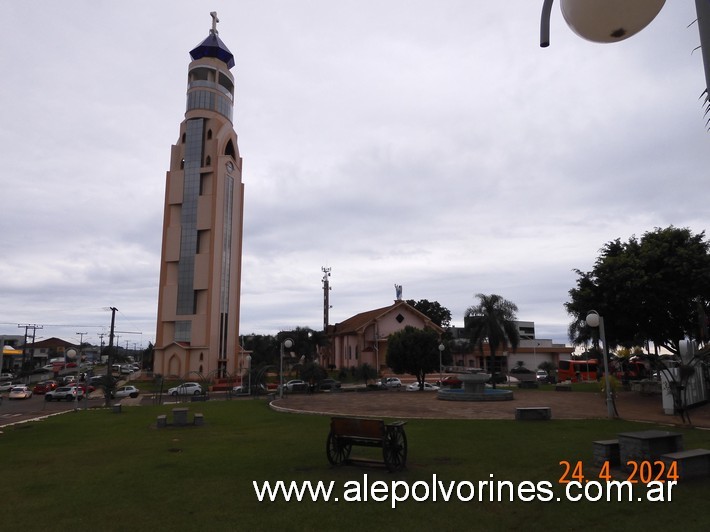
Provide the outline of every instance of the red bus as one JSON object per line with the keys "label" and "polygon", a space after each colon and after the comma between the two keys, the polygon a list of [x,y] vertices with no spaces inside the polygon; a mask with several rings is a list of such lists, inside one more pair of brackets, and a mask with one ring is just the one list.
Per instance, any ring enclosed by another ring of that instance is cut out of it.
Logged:
{"label": "red bus", "polygon": [[596,381],[598,377],[598,363],[594,358],[589,360],[560,360],[557,372],[557,381],[559,382],[568,380],[572,382],[587,381]]}

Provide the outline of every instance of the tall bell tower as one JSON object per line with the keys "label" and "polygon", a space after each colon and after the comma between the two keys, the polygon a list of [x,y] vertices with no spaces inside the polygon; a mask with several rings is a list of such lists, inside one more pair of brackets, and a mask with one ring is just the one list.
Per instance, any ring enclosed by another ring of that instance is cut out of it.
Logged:
{"label": "tall bell tower", "polygon": [[181,123],[178,141],[171,149],[170,166],[166,176],[166,182],[154,368],[156,375],[185,377],[195,375],[224,377],[236,373],[238,352],[244,189],[241,177],[242,163],[233,126],[234,78],[229,70],[235,65],[233,55],[218,36],[216,12],[212,12],[212,27],[207,38],[190,52],[185,119]]}

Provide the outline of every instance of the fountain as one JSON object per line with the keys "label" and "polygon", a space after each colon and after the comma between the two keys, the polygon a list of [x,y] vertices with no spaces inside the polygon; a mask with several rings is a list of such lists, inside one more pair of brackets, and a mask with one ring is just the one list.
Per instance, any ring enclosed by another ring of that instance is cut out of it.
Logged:
{"label": "fountain", "polygon": [[459,389],[443,388],[437,392],[437,398],[442,400],[459,401],[504,401],[513,399],[513,392],[509,390],[486,388],[486,383],[492,375],[484,373],[463,373],[456,376],[462,383],[463,387]]}

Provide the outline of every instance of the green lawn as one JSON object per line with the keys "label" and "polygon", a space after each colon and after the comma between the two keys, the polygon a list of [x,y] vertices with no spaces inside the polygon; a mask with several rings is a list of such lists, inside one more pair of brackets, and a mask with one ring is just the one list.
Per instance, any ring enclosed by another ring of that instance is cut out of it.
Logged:
{"label": "green lawn", "polygon": [[[432,482],[433,475],[445,483],[494,480],[551,482],[555,496],[564,494],[557,481],[564,471],[559,461],[583,462],[589,479],[598,475],[591,463],[591,441],[615,437],[618,432],[649,429],[655,426],[615,420],[524,422],[508,421],[414,420],[405,425],[410,448],[407,470],[392,475],[379,467],[330,467],[324,454],[329,418],[271,412],[263,399],[189,403],[190,412],[203,412],[206,426],[155,429],[156,415],[171,412],[171,405],[124,408],[120,415],[103,409],[69,413],[46,420],[5,428],[0,436],[0,467],[3,473],[0,495],[5,511],[0,519],[4,530],[67,530],[85,526],[104,531],[211,530],[516,530],[614,530],[671,528],[697,531],[710,523],[703,501],[710,499],[710,481],[682,483],[673,490],[673,501],[668,503],[544,502],[400,502],[393,511],[390,502],[345,502],[343,486],[349,481],[372,482]],[[251,481],[335,481],[334,495],[340,495],[340,502],[258,502]],[[697,430],[683,431],[686,448],[710,447],[710,432]],[[424,494],[424,483],[419,484],[419,495]]]}

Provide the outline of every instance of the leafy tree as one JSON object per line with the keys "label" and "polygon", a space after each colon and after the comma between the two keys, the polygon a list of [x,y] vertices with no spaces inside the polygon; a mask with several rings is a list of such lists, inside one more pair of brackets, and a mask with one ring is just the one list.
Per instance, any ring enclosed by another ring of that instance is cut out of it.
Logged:
{"label": "leafy tree", "polygon": [[252,359],[252,367],[258,367],[262,365],[279,365],[279,360],[280,348],[278,340],[274,335],[260,335],[252,334],[250,335],[244,335],[240,337],[240,343],[243,348],[251,353]]}
{"label": "leafy tree", "polygon": [[364,363],[356,368],[356,378],[364,381],[367,386],[368,380],[373,380],[377,378],[378,374],[377,370],[373,367],[366,363]]}
{"label": "leafy tree", "polygon": [[451,311],[436,301],[433,302],[423,299],[416,302],[413,300],[406,300],[406,303],[427,316],[432,322],[441,327],[446,328],[450,327],[451,319]]}
{"label": "leafy tree", "polygon": [[618,239],[603,246],[591,272],[575,271],[578,275],[577,286],[569,291],[570,301],[565,304],[566,311],[574,318],[568,330],[570,339],[577,345],[596,340],[597,330],[587,327],[584,320],[591,309],[597,310],[604,318],[606,339],[610,347],[642,345],[649,341],[674,353],[678,353],[678,342],[685,337],[704,340],[707,334],[707,312],[710,299],[710,244],[706,242],[704,232],[694,236],[689,229],[670,227],[645,233],[640,240],[633,236],[627,243]]}
{"label": "leafy tree", "polygon": [[149,341],[148,347],[143,350],[141,357],[141,367],[144,369],[152,369],[154,360],[154,345]]}
{"label": "leafy tree", "polygon": [[388,343],[386,361],[387,365],[397,374],[408,373],[415,376],[421,390],[425,381],[425,375],[438,370],[439,360],[439,338],[437,333],[430,329],[421,329],[410,326],[406,326],[405,328],[388,336]]}
{"label": "leafy tree", "polygon": [[515,323],[517,310],[517,306],[513,303],[496,294],[488,295],[476,294],[480,304],[467,308],[464,319],[465,327],[470,336],[472,342],[482,353],[484,342],[488,343],[490,354],[489,370],[492,375],[493,388],[496,386],[495,369],[495,355],[500,347],[510,346],[513,351],[517,350],[520,340],[519,333]]}
{"label": "leafy tree", "polygon": [[324,379],[328,377],[327,371],[320,365],[314,362],[307,362],[300,367],[300,378],[312,386],[319,384]]}

